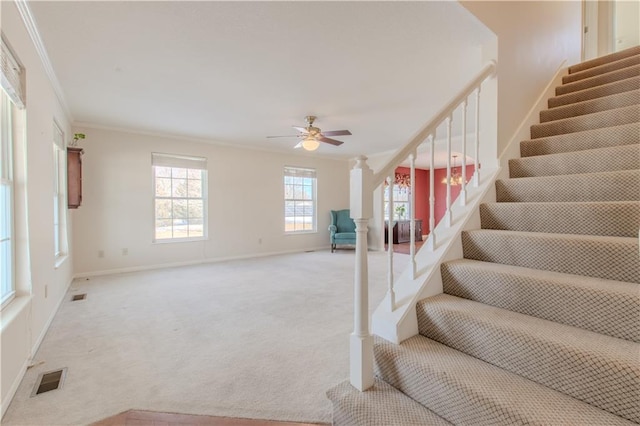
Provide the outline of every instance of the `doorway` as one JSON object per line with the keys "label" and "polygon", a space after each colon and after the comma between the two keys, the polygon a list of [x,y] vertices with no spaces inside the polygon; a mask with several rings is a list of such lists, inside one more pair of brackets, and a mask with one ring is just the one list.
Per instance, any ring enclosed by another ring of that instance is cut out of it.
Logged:
{"label": "doorway", "polygon": [[640,7],[640,2],[636,0],[583,0],[582,4],[583,22],[583,43],[582,55],[584,61],[629,48],[640,44]]}

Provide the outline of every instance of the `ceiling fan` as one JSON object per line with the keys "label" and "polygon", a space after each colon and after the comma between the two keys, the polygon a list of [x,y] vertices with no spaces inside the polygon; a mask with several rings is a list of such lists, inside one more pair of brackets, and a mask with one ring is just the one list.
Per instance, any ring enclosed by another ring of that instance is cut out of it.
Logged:
{"label": "ceiling fan", "polygon": [[338,146],[344,143],[326,136],[338,136],[351,135],[350,130],[339,130],[322,132],[320,128],[312,126],[317,116],[306,116],[305,119],[307,127],[291,126],[299,132],[297,135],[273,136],[267,136],[267,138],[296,137],[303,139],[294,148],[299,148],[301,147],[308,151],[314,151],[319,148],[320,142],[322,142],[337,146]]}

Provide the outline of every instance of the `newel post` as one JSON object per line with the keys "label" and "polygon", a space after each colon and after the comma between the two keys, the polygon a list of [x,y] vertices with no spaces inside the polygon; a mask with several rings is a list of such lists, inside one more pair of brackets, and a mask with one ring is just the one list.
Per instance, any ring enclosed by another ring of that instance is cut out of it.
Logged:
{"label": "newel post", "polygon": [[350,214],[356,225],[356,242],[355,265],[354,294],[354,330],[350,337],[350,381],[353,386],[362,392],[372,386],[374,381],[373,368],[373,339],[369,331],[368,292],[368,246],[367,239],[369,219],[373,217],[373,190],[372,185],[373,173],[366,163],[367,157],[361,156],[356,159],[357,163],[350,173]]}

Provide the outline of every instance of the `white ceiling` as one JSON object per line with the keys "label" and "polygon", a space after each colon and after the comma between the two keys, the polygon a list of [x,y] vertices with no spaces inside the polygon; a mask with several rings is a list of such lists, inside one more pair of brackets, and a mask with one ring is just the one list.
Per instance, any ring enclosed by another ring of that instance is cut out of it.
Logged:
{"label": "white ceiling", "polygon": [[318,115],[316,125],[325,130],[349,129],[354,135],[336,138],[346,142],[340,148],[322,144],[319,154],[346,158],[396,149],[408,141],[481,67],[479,46],[490,33],[458,2],[227,2],[143,1],[67,2],[45,1],[29,3],[75,123],[181,136],[229,144],[279,149],[296,145],[296,139],[265,139],[267,135],[295,134],[291,125],[304,125],[304,115]]}

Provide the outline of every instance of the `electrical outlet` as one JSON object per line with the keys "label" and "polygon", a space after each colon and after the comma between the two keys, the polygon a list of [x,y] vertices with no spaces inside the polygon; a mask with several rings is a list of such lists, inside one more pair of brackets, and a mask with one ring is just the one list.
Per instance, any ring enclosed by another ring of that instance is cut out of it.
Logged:
{"label": "electrical outlet", "polygon": [[262,238],[259,238],[258,240],[258,244],[262,244]]}
{"label": "electrical outlet", "polygon": [[122,255],[124,256],[128,255],[128,248],[123,248],[122,251]]}
{"label": "electrical outlet", "polygon": [[98,258],[104,258],[104,252],[103,250],[99,250],[98,253]]}

